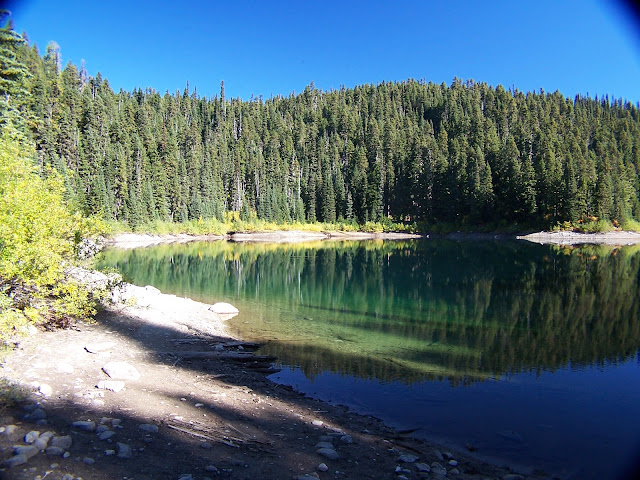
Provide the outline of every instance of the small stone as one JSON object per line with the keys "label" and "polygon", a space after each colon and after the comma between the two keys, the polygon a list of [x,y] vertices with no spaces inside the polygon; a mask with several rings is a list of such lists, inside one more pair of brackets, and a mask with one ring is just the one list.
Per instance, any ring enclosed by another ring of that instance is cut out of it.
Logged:
{"label": "small stone", "polygon": [[398,461],[408,463],[412,463],[416,462],[419,458],[420,457],[410,454],[404,454],[399,457]]}
{"label": "small stone", "polygon": [[457,468],[453,468],[449,473],[453,475],[457,475],[461,473],[460,472]]}
{"label": "small stone", "polygon": [[158,426],[153,424],[141,424],[140,426],[139,424],[139,429],[149,433],[157,433],[158,431]]}
{"label": "small stone", "polygon": [[321,463],[317,466],[317,470],[321,472],[325,472],[328,471],[329,468],[328,467],[325,463]]}
{"label": "small stone", "polygon": [[61,457],[65,459],[70,457],[71,456],[70,452],[66,451],[65,451]]}
{"label": "small stone", "polygon": [[217,473],[220,471],[213,465],[208,465],[203,469],[206,471],[212,473]]}
{"label": "small stone", "polygon": [[14,439],[18,436],[19,432],[18,427],[15,425],[6,425],[3,430],[2,434],[10,439]]}
{"label": "small stone", "polygon": [[36,448],[41,451],[46,449],[51,438],[54,436],[54,432],[49,431],[40,435],[38,438],[33,444]]}
{"label": "small stone", "polygon": [[95,431],[96,427],[96,423],[93,421],[76,421],[72,423],[72,427],[76,428],[80,430],[91,432]]}
{"label": "small stone", "polygon": [[72,443],[72,439],[70,435],[65,435],[67,436],[55,436],[51,439],[50,444],[51,447],[58,447],[67,450],[71,447]]}
{"label": "small stone", "polygon": [[434,450],[434,454],[439,461],[444,461],[444,458],[441,452],[437,450]]}
{"label": "small stone", "polygon": [[53,392],[53,390],[51,386],[47,384],[40,384],[38,389],[40,394],[46,397],[51,396]]}
{"label": "small stone", "polygon": [[453,458],[453,455],[449,452],[444,452],[443,455],[444,459],[445,459],[449,460]]}
{"label": "small stone", "polygon": [[343,435],[340,439],[343,443],[348,444],[352,444],[353,442],[353,440],[351,436],[349,435]]}
{"label": "small stone", "polygon": [[112,456],[116,454],[115,450],[109,449],[104,451],[105,456]]}
{"label": "small stone", "polygon": [[36,422],[40,420],[44,419],[47,417],[46,413],[43,409],[39,408],[36,408],[33,412],[25,416],[25,420]]}
{"label": "small stone", "polygon": [[70,474],[64,474],[61,478],[61,480],[74,480],[74,476]]}
{"label": "small stone", "polygon": [[50,446],[45,449],[45,453],[50,456],[59,456],[64,455],[65,451],[63,448],[54,446]]}
{"label": "small stone", "polygon": [[415,465],[414,465],[418,471],[419,472],[423,472],[427,473],[431,471],[431,467],[427,464],[423,463],[415,463]]}
{"label": "small stone", "polygon": [[[97,434],[99,434],[109,430],[109,428],[107,425],[101,424],[102,425],[97,426],[95,432]],[[100,422],[102,423],[102,421]]]}
{"label": "small stone", "polygon": [[331,442],[318,442],[315,446],[316,449],[324,448],[333,449],[335,448]]}
{"label": "small stone", "polygon": [[23,446],[19,445],[13,446],[14,455],[24,455],[28,460],[39,453],[39,449],[32,445]]}
{"label": "small stone", "polygon": [[11,468],[17,466],[22,465],[26,463],[28,459],[24,454],[20,454],[12,457],[4,461],[1,465],[5,467]]}
{"label": "small stone", "polygon": [[235,314],[239,313],[239,310],[231,304],[224,302],[218,302],[209,307],[209,310],[215,313],[220,314]]}
{"label": "small stone", "polygon": [[200,444],[200,447],[204,449],[209,449],[213,448],[213,445],[211,443],[207,442],[204,442]]}
{"label": "small stone", "polygon": [[102,369],[109,377],[113,379],[130,380],[139,380],[140,374],[134,367],[126,362],[110,362],[102,367]]}
{"label": "small stone", "polygon": [[120,425],[122,421],[123,420],[115,418],[111,420],[111,423],[113,427],[117,427],[120,426]]}
{"label": "small stone", "polygon": [[117,393],[124,389],[125,385],[124,381],[113,380],[111,381],[107,380],[103,380],[98,382],[96,386],[98,389],[111,391]]}
{"label": "small stone", "polygon": [[132,451],[130,446],[126,444],[122,443],[117,443],[117,456],[120,458],[131,458],[132,455]]}
{"label": "small stone", "polygon": [[107,440],[114,436],[116,432],[108,430],[103,432],[98,435],[99,440]]}
{"label": "small stone", "polygon": [[193,478],[192,474],[182,474],[179,478],[178,480],[193,480]]}
{"label": "small stone", "polygon": [[319,420],[314,420],[313,419],[312,424],[315,426],[319,427],[323,425],[324,423],[323,421]]}
{"label": "small stone", "polygon": [[446,476],[447,474],[447,470],[442,465],[437,462],[433,462],[431,465],[431,471],[433,474]]}
{"label": "small stone", "polygon": [[95,463],[95,459],[94,459],[90,457],[84,457],[82,461],[86,464],[89,465],[91,465]]}
{"label": "small stone", "polygon": [[204,406],[204,404],[202,403],[197,403],[194,405],[196,408],[200,408]]}
{"label": "small stone", "polygon": [[338,453],[334,450],[330,448],[320,448],[315,452],[331,460],[337,460],[339,457]]}
{"label": "small stone", "polygon": [[30,444],[34,443],[38,438],[40,436],[40,432],[38,431],[30,431],[25,435],[24,440],[25,443]]}
{"label": "small stone", "polygon": [[455,467],[459,464],[458,463],[457,461],[452,459],[453,460],[449,460],[448,464],[453,467]]}

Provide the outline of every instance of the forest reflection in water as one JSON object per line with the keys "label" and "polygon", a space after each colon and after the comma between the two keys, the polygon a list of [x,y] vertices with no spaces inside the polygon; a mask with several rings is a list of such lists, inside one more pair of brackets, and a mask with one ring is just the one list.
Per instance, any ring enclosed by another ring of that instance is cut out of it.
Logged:
{"label": "forest reflection in water", "polygon": [[412,383],[430,379],[447,380],[456,385],[522,372],[541,372],[560,368],[624,362],[636,355],[640,342],[640,247],[617,248],[605,246],[553,247],[513,241],[474,241],[422,240],[415,241],[317,242],[285,244],[198,242],[125,251],[114,249],[104,251],[99,266],[116,268],[131,283],[153,285],[163,291],[207,302],[227,301],[236,305],[241,313],[229,326],[245,339],[265,341],[264,352],[278,356],[283,364],[299,367],[309,378],[327,371],[368,379]]}

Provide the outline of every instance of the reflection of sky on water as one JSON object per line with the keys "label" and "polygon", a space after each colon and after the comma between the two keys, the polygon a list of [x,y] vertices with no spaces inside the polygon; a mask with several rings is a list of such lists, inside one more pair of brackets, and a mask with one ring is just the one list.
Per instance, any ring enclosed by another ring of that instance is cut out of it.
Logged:
{"label": "reflection of sky on water", "polygon": [[320,374],[310,380],[298,369],[285,368],[270,378],[280,383],[290,385],[314,397],[344,405],[359,412],[373,415],[400,429],[421,429],[415,433],[463,450],[466,443],[478,448],[478,454],[523,466],[537,468],[564,478],[589,479],[616,478],[640,453],[640,368],[637,358],[616,366],[612,365],[561,369],[540,374],[520,374],[477,383],[464,387],[452,387],[448,381],[429,381],[408,385],[398,382],[382,382],[329,373]]}

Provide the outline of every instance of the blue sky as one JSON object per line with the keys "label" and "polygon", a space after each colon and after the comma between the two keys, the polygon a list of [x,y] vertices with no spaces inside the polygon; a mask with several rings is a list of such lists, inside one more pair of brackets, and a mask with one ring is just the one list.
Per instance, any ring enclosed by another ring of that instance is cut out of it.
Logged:
{"label": "blue sky", "polygon": [[450,84],[454,77],[524,90],[559,91],[572,99],[575,94],[622,97],[635,103],[640,101],[640,28],[629,12],[613,0],[411,1],[229,1],[74,1],[17,0],[9,3],[17,31],[25,31],[42,53],[52,39],[60,45],[64,65],[70,60],[78,66],[83,59],[90,76],[100,71],[115,90],[151,87],[162,93],[185,89],[187,81],[202,96],[218,96],[222,79],[227,97],[273,96],[300,92],[311,82],[323,90],[411,78]]}

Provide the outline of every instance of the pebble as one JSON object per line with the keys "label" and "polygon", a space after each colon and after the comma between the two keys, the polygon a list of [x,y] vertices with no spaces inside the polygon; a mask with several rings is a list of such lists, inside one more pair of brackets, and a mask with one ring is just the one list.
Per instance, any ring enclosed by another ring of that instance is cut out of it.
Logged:
{"label": "pebble", "polygon": [[130,380],[139,380],[140,374],[134,367],[126,362],[110,362],[101,368],[109,377],[113,379]]}
{"label": "pebble", "polygon": [[25,420],[30,421],[37,422],[37,421],[45,419],[47,417],[46,413],[43,409],[39,408],[37,408],[32,411],[32,413],[28,414],[24,417]]}
{"label": "pebble", "polygon": [[103,424],[97,426],[95,432],[97,434],[99,434],[109,430],[109,427]]}
{"label": "pebble", "polygon": [[431,467],[427,464],[423,463],[415,463],[415,466],[418,471],[419,472],[423,472],[427,473],[431,471]]}
{"label": "pebble", "polygon": [[39,453],[39,449],[32,445],[20,446],[22,445],[17,445],[12,447],[15,455],[24,455],[28,460]]}
{"label": "pebble", "polygon": [[411,454],[404,454],[399,457],[398,461],[408,463],[412,463],[417,462],[415,461],[419,459],[419,457]]}
{"label": "pebble", "polygon": [[444,461],[444,458],[442,454],[439,450],[434,450],[434,454],[439,461]]}
{"label": "pebble", "polygon": [[16,436],[18,432],[18,427],[15,425],[7,425],[3,427],[4,429],[2,433],[5,436],[10,438]]}
{"label": "pebble", "polygon": [[116,454],[115,450],[109,449],[104,451],[105,456],[112,456]]}
{"label": "pebble", "polygon": [[129,445],[122,443],[117,443],[117,456],[120,458],[131,458],[132,454],[132,451]]}
{"label": "pebble", "polygon": [[50,439],[54,436],[54,432],[49,431],[42,434],[38,437],[33,444],[36,448],[41,451],[46,449],[49,443]]}
{"label": "pebble", "polygon": [[40,432],[38,431],[30,431],[25,435],[24,440],[25,443],[30,444],[34,443],[38,438],[40,436]]}
{"label": "pebble", "polygon": [[461,473],[460,472],[457,468],[451,469],[449,473],[453,475],[457,475]]}
{"label": "pebble", "polygon": [[206,471],[212,473],[217,473],[220,471],[213,465],[208,465],[203,469]]}
{"label": "pebble", "polygon": [[329,471],[327,470],[329,469],[328,467],[325,463],[321,463],[317,466],[317,470],[323,472]]}
{"label": "pebble", "polygon": [[337,460],[339,457],[338,453],[334,450],[330,448],[320,448],[315,452],[331,460]]}
{"label": "pebble", "polygon": [[64,474],[61,478],[61,480],[74,480],[74,476],[70,474]]}
{"label": "pebble", "polygon": [[96,427],[96,423],[93,421],[75,421],[72,423],[72,427],[85,431],[91,432],[95,431]]}
{"label": "pebble", "polygon": [[322,442],[318,442],[315,446],[316,449],[320,449],[325,448],[330,449],[334,449],[334,447],[332,443],[331,442],[321,441]]}
{"label": "pebble", "polygon": [[200,444],[200,447],[204,449],[209,449],[213,448],[213,445],[211,443],[207,442],[204,442]]}
{"label": "pebble", "polygon": [[46,397],[51,396],[53,392],[53,390],[51,386],[47,384],[40,384],[38,389],[40,394],[41,394]]}
{"label": "pebble", "polygon": [[343,435],[340,439],[343,443],[348,444],[352,444],[353,442],[353,440],[351,436],[349,435]]}
{"label": "pebble", "polygon": [[447,474],[447,470],[442,465],[437,462],[433,462],[431,465],[431,472],[437,475],[441,475],[446,476]]}
{"label": "pebble", "polygon": [[193,480],[193,478],[192,474],[182,474],[179,478],[178,480]]}
{"label": "pebble", "polygon": [[453,457],[453,455],[449,452],[444,452],[443,455],[444,458],[448,460],[452,459]]}
{"label": "pebble", "polygon": [[139,424],[139,429],[149,433],[154,433],[158,432],[158,426],[153,424],[141,424],[140,426]]}
{"label": "pebble", "polygon": [[12,457],[4,461],[1,465],[5,467],[11,468],[17,466],[22,465],[26,463],[28,459],[24,454],[20,454]]}
{"label": "pebble", "polygon": [[72,444],[72,439],[70,435],[65,435],[67,436],[55,436],[51,439],[50,444],[51,447],[57,447],[66,450],[70,448]]}
{"label": "pebble", "polygon": [[111,437],[115,435],[115,432],[113,431],[108,430],[100,433],[98,437],[101,440],[107,440],[111,438]]}
{"label": "pebble", "polygon": [[62,454],[62,458],[64,458],[65,459],[70,457],[71,456],[70,452],[66,451]]}
{"label": "pebble", "polygon": [[315,426],[319,427],[323,425],[324,423],[323,421],[319,420],[314,420],[313,419],[312,424]]}
{"label": "pebble", "polygon": [[64,448],[54,446],[50,446],[45,449],[45,453],[48,455],[53,456],[59,456],[63,455],[65,452]]}
{"label": "pebble", "polygon": [[84,457],[82,461],[86,464],[89,465],[91,465],[95,463],[95,459],[94,459],[90,457]]}
{"label": "pebble", "polygon": [[453,467],[456,467],[458,464],[459,463],[455,460],[449,460],[448,464]]}

